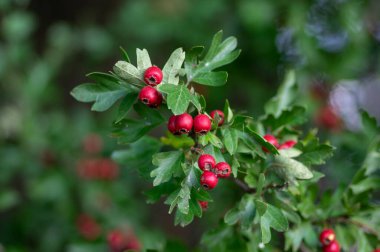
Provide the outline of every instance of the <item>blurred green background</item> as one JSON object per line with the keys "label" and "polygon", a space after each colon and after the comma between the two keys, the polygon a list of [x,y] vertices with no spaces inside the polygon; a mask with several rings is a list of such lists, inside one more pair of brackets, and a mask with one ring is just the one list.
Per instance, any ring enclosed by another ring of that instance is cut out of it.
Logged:
{"label": "blurred green background", "polygon": [[[115,110],[105,113],[89,112],[90,105],[77,103],[70,95],[70,90],[76,85],[87,81],[84,74],[94,71],[108,71],[120,57],[118,47],[123,46],[134,60],[135,48],[147,48],[154,64],[161,66],[175,48],[182,47],[186,50],[195,45],[208,45],[214,33],[223,28],[226,36],[236,36],[243,51],[237,61],[225,68],[229,73],[229,84],[222,88],[202,89],[210,109],[221,108],[226,97],[234,109],[246,111],[253,116],[259,116],[267,99],[274,95],[286,69],[296,69],[300,92],[300,98],[309,109],[309,128],[318,127],[321,138],[338,147],[334,159],[322,168],[329,178],[323,180],[323,188],[335,187],[339,183],[348,183],[364,157],[368,144],[364,140],[357,109],[364,108],[373,116],[380,118],[380,63],[380,2],[375,0],[362,1],[344,0],[285,1],[243,0],[160,0],[98,1],[0,0],[0,218],[0,251],[106,251],[106,236],[110,230],[123,229],[137,237],[143,247],[168,251],[185,251],[196,247],[203,231],[213,227],[224,213],[242,193],[233,190],[233,185],[215,193],[215,201],[203,218],[185,229],[173,226],[173,217],[168,215],[166,206],[162,204],[146,205],[143,191],[151,187],[149,180],[139,178],[134,166],[143,164],[131,161],[130,165],[120,165],[118,175],[111,179],[89,178],[77,171],[81,160],[109,159],[114,149],[121,149],[109,135]],[[91,217],[100,230],[88,237],[78,219],[82,213]],[[96,135],[94,142],[102,145],[98,150],[87,150],[87,145],[94,146],[90,133]]]}

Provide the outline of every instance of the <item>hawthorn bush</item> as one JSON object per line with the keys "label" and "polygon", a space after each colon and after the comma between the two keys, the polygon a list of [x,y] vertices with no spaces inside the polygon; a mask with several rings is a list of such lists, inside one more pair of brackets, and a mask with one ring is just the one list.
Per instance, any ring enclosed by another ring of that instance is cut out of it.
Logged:
{"label": "hawthorn bush", "polygon": [[[213,200],[213,193],[228,183],[235,183],[233,190],[241,190],[241,197],[232,208],[221,210],[226,214],[218,216],[222,221],[203,235],[201,242],[205,251],[358,251],[362,252],[373,251],[380,246],[380,207],[371,196],[380,186],[378,174],[380,158],[380,131],[374,119],[362,110],[361,117],[364,130],[372,142],[363,163],[350,183],[322,193],[318,182],[325,176],[317,168],[333,156],[334,148],[327,142],[320,142],[317,136],[317,130],[300,127],[307,122],[306,109],[299,97],[295,71],[289,70],[286,74],[277,94],[265,104],[264,115],[255,118],[231,108],[227,99],[223,108],[212,109],[207,107],[206,99],[197,91],[200,85],[219,87],[226,84],[228,73],[217,69],[234,61],[240,55],[235,37],[222,38],[222,32],[217,32],[207,50],[198,45],[185,52],[181,47],[175,50],[162,68],[153,64],[146,49],[136,49],[137,65],[132,64],[125,50],[121,49],[123,59],[117,62],[109,73],[95,72],[88,75],[92,82],[77,86],[71,93],[78,101],[93,102],[91,110],[104,112],[120,100],[118,111],[113,123],[112,136],[116,138],[119,144],[126,145],[126,149],[114,151],[112,157],[120,163],[128,165],[132,162],[143,177],[152,179],[153,188],[146,188],[145,194],[149,203],[157,202],[163,197],[169,213],[174,215],[174,225],[188,226],[196,217],[201,218],[210,204],[218,206],[219,202]],[[154,135],[162,134],[159,139],[148,134],[154,130]],[[153,166],[148,162],[143,162],[151,158]]]}

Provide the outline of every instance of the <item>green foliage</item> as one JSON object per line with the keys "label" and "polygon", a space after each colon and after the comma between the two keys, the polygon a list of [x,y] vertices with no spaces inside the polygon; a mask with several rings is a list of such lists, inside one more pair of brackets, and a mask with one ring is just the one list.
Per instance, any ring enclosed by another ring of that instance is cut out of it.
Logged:
{"label": "green foliage", "polygon": [[[161,137],[161,144],[145,136],[150,131],[167,121],[168,114],[199,113],[207,113],[205,99],[192,88],[193,83],[214,86],[225,85],[227,78],[227,72],[214,72],[214,70],[235,60],[239,54],[236,38],[232,37],[223,40],[221,31],[214,36],[208,51],[203,56],[203,47],[195,47],[186,53],[180,48],[173,52],[163,68],[163,81],[155,88],[163,94],[164,102],[160,109],[151,109],[136,100],[136,94],[144,83],[142,77],[145,70],[152,65],[147,50],[137,50],[137,68],[128,62],[130,58],[122,51],[126,61],[118,61],[114,67],[115,74],[108,74],[110,85],[133,91],[127,92],[117,97],[104,98],[104,102],[111,105],[117,100],[122,98],[114,125],[113,136],[117,138],[119,143],[132,144],[125,150],[114,152],[114,159],[130,163],[152,156],[152,163],[155,167],[150,172],[150,176],[153,180],[153,188],[145,193],[150,203],[156,202],[162,197],[166,197],[165,204],[169,205],[169,214],[174,213],[174,225],[188,226],[197,217],[201,217],[204,213],[198,201],[212,201],[211,197],[199,184],[201,173],[196,164],[200,153],[206,153],[214,156],[217,162],[227,162],[231,164],[233,176],[232,181],[243,190],[241,200],[225,213],[223,220],[226,225],[222,225],[213,233],[204,234],[203,243],[215,238],[220,244],[213,242],[207,246],[220,249],[229,247],[231,243],[228,237],[245,237],[233,245],[247,249],[253,243],[261,242],[264,246],[272,246],[274,233],[270,229],[280,232],[286,232],[284,249],[296,251],[301,247],[317,247],[316,234],[320,229],[323,221],[345,220],[342,223],[361,227],[356,219],[364,209],[368,210],[373,209],[370,204],[356,205],[364,198],[369,199],[369,192],[379,189],[380,181],[377,177],[367,177],[378,169],[379,146],[378,141],[374,144],[363,166],[358,172],[350,186],[346,188],[342,187],[334,193],[327,193],[319,199],[316,193],[318,189],[316,184],[324,175],[311,166],[324,164],[332,155],[334,148],[328,143],[320,143],[314,129],[304,136],[298,127],[307,121],[307,108],[298,102],[299,93],[295,71],[291,70],[287,72],[277,94],[265,105],[265,115],[256,118],[234,112],[226,100],[224,108],[224,124],[218,127],[219,115],[214,118],[211,131],[203,135],[193,134],[178,136],[167,133],[166,137]],[[363,111],[362,115],[363,125],[375,136],[378,132],[376,121]],[[273,144],[264,139],[264,134],[274,134],[277,138],[280,144]],[[362,244],[357,245],[365,250],[370,247],[366,234],[362,237]],[[292,140],[298,143],[294,146],[283,147],[282,143]],[[83,96],[73,95],[81,101],[94,101]],[[343,240],[345,247],[353,247],[352,243]],[[148,171],[144,167],[141,173],[146,175]],[[239,229],[231,229],[231,226],[239,226]],[[100,79],[100,84],[105,85],[104,80]],[[153,146],[144,148],[144,144]],[[321,201],[320,205],[316,206],[317,201]],[[138,118],[131,112],[132,108]]]}

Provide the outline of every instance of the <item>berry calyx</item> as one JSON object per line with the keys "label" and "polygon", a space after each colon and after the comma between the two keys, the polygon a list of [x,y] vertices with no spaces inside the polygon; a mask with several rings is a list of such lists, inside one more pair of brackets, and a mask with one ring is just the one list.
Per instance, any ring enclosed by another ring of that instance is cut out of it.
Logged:
{"label": "berry calyx", "polygon": [[152,66],[152,67],[147,68],[144,74],[144,80],[146,84],[151,86],[155,86],[161,83],[163,76],[163,74],[160,68],[156,66]]}
{"label": "berry calyx", "polygon": [[218,114],[219,118],[218,125],[219,126],[223,125],[224,121],[224,113],[220,110],[214,110],[210,112],[210,115],[213,120],[217,119],[216,118],[216,114]]}
{"label": "berry calyx", "polygon": [[333,240],[330,244],[323,247],[323,252],[340,252],[340,246],[338,242],[334,240],[334,242]]}
{"label": "berry calyx", "polygon": [[191,115],[186,113],[176,116],[175,123],[175,131],[179,133],[180,134],[188,134],[191,130],[193,126],[193,119]]}
{"label": "berry calyx", "polygon": [[215,169],[215,170],[217,177],[224,178],[228,178],[230,176],[231,172],[231,168],[229,164],[225,162],[220,162],[216,164]]}
{"label": "berry calyx", "polygon": [[155,108],[162,104],[162,94],[160,93],[154,88],[150,86],[145,86],[147,87],[142,88],[139,94],[139,100],[143,103],[150,107]]}
{"label": "berry calyx", "polygon": [[198,201],[200,206],[201,206],[201,207],[203,211],[207,210],[208,206],[208,202],[206,201]]}
{"label": "berry calyx", "polygon": [[278,149],[288,149],[293,147],[297,142],[293,140],[288,140],[290,141],[285,141],[284,143],[280,145]]}
{"label": "berry calyx", "polygon": [[[267,134],[262,137],[268,142],[276,147],[276,148],[279,147],[278,144],[278,140],[273,135]],[[262,150],[267,153],[270,151],[267,148],[263,147],[262,146]]]}
{"label": "berry calyx", "polygon": [[204,189],[209,190],[210,190],[216,187],[218,183],[218,179],[216,175],[212,172],[208,171],[206,171],[201,175],[200,182],[201,184]]}
{"label": "berry calyx", "polygon": [[211,127],[211,122],[210,118],[207,115],[203,114],[199,114],[201,115],[197,115],[194,119],[194,129],[195,133],[200,134],[205,134],[210,131]]}
{"label": "berry calyx", "polygon": [[319,240],[324,246],[328,245],[333,241],[335,240],[335,232],[331,229],[325,229],[320,233]]}
{"label": "berry calyx", "polygon": [[203,171],[211,171],[211,169],[213,169],[216,163],[215,158],[211,155],[207,154],[203,154],[199,157],[198,162],[198,164],[199,168]]}
{"label": "berry calyx", "polygon": [[168,129],[171,133],[177,135],[175,134],[179,134],[178,133],[176,129],[176,125],[175,120],[176,122],[176,117],[177,116],[173,115],[169,118],[167,126]]}

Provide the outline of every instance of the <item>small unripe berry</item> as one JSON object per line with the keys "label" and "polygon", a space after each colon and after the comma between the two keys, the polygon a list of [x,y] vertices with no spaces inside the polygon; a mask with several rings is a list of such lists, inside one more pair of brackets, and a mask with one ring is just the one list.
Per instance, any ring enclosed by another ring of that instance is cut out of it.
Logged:
{"label": "small unripe berry", "polygon": [[323,252],[340,252],[340,246],[338,242],[334,240],[335,241],[332,241],[329,245],[323,246]]}
{"label": "small unripe berry", "polygon": [[[266,141],[270,143],[276,147],[278,147],[278,142],[276,138],[277,137],[272,136],[274,135],[267,134],[262,137],[266,140]],[[270,151],[267,148],[263,147],[262,146],[262,150],[267,153]]]}
{"label": "small unripe berry", "polygon": [[216,162],[213,156],[208,154],[203,154],[199,157],[198,161],[198,164],[199,168],[203,171],[210,171],[215,166]]}
{"label": "small unripe berry", "polygon": [[193,126],[193,119],[191,115],[189,114],[186,113],[176,116],[175,123],[175,130],[181,134],[186,134],[190,132]]}
{"label": "small unripe berry", "polygon": [[293,147],[297,142],[292,140],[288,140],[290,141],[285,141],[284,143],[280,145],[278,149],[288,149]]}
{"label": "small unripe berry", "polygon": [[218,179],[216,175],[212,172],[208,171],[206,171],[201,175],[200,182],[201,184],[204,189],[209,190],[210,190],[216,187],[218,183]]}
{"label": "small unripe berry", "polygon": [[139,94],[139,98],[141,101],[142,102],[150,107],[155,108],[162,104],[162,94],[158,92],[155,88],[149,86],[145,86],[147,87],[142,88]]}
{"label": "small unripe berry", "polygon": [[176,123],[175,125],[176,117],[177,116],[173,115],[169,118],[167,127],[169,131],[173,134],[177,134],[178,133],[176,129]]}
{"label": "small unripe berry", "polygon": [[211,118],[215,120],[216,115],[215,117],[215,115],[218,114],[219,118],[218,126],[219,126],[223,125],[224,121],[224,113],[220,110],[214,110],[210,112],[210,114]]}
{"label": "small unripe berry", "polygon": [[144,80],[146,84],[151,86],[155,86],[161,83],[163,76],[163,74],[160,68],[156,66],[152,66],[147,69],[146,70],[144,74]]}
{"label": "small unripe berry", "polygon": [[204,211],[207,210],[208,206],[208,202],[206,201],[198,201],[203,211],[204,209]]}
{"label": "small unripe berry", "polygon": [[324,246],[328,245],[333,241],[335,240],[335,232],[331,229],[325,229],[320,233],[319,240]]}
{"label": "small unripe berry", "polygon": [[211,122],[210,118],[207,115],[203,114],[199,114],[201,115],[197,115],[194,119],[194,129],[195,133],[201,134],[205,134],[210,131],[211,127]]}
{"label": "small unripe berry", "polygon": [[225,162],[220,162],[215,165],[215,171],[218,177],[223,178],[228,178],[230,176],[231,172],[231,168],[229,164]]}

